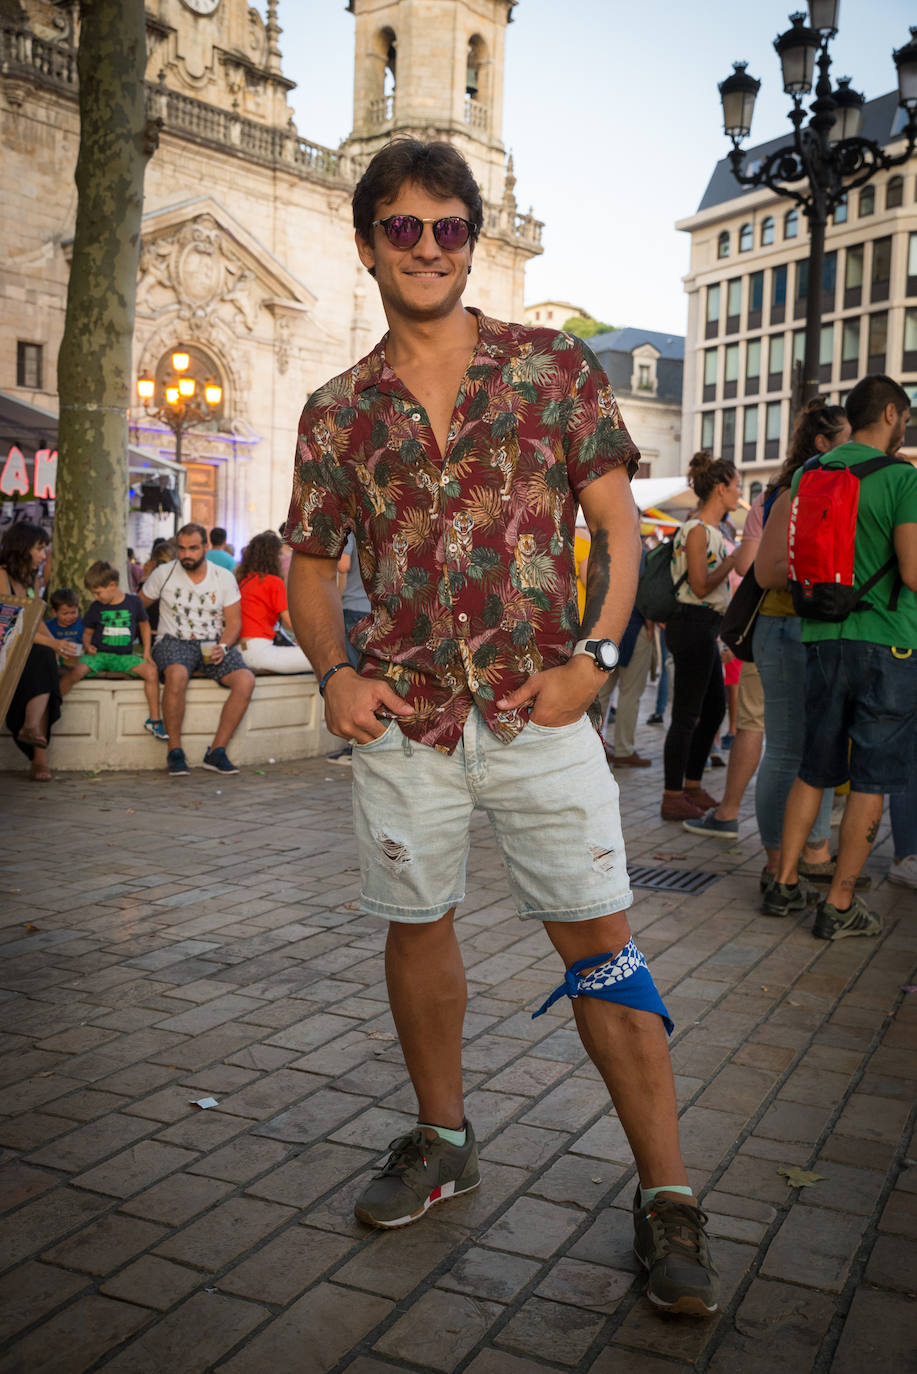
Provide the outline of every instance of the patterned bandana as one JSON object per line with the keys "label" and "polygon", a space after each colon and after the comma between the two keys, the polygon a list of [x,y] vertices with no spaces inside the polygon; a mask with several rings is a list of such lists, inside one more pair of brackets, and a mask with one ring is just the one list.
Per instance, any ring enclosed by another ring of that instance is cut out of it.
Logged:
{"label": "patterned bandana", "polygon": [[612,954],[599,956],[602,961],[596,966],[596,956],[590,956],[575,963],[565,972],[564,981],[532,1015],[532,1019],[541,1015],[564,995],[574,998],[582,996],[590,996],[658,1014],[662,1017],[668,1034],[672,1034],[674,1025],[658,992],[644,957],[631,939],[617,957]]}

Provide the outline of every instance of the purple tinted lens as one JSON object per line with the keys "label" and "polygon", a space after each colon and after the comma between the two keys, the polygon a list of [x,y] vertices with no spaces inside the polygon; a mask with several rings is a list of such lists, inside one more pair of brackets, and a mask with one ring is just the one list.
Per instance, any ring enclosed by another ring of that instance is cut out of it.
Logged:
{"label": "purple tinted lens", "polygon": [[469,239],[469,225],[464,219],[457,217],[448,217],[436,221],[433,226],[434,238],[441,248],[447,251],[454,251],[463,246]]}
{"label": "purple tinted lens", "polygon": [[411,247],[419,241],[423,230],[423,225],[421,220],[414,216],[406,215],[397,215],[389,218],[383,225],[390,242],[395,246],[401,248]]}

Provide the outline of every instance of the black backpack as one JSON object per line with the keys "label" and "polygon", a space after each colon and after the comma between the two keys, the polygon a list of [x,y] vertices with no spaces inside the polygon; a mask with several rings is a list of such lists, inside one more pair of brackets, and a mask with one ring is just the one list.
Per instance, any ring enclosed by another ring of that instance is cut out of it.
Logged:
{"label": "black backpack", "polygon": [[672,563],[674,555],[674,541],[665,541],[646,553],[643,569],[639,577],[635,601],[635,607],[645,620],[664,623],[670,619],[679,606],[677,592],[687,577],[687,570],[674,582],[672,574]]}

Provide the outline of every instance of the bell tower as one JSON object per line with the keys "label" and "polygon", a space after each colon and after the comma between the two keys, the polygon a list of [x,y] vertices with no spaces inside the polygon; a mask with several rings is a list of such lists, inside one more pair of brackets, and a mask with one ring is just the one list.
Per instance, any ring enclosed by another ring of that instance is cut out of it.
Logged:
{"label": "bell tower", "polygon": [[506,29],[517,0],[350,0],[348,7],[356,19],[356,39],[353,130],[346,143],[346,152],[361,168],[382,145],[400,134],[447,141],[455,145],[468,160],[480,184],[485,202],[500,204],[505,192],[506,167],[502,131],[503,83]]}

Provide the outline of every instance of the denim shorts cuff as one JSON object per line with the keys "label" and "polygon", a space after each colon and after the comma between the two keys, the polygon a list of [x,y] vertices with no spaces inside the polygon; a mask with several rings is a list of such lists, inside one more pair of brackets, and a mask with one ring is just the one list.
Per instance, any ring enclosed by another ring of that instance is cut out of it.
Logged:
{"label": "denim shorts cuff", "polygon": [[801,766],[798,771],[799,780],[812,788],[824,790],[833,789],[843,785],[849,781],[849,773],[845,771],[842,775],[838,775],[832,779],[825,780],[824,775],[819,776]]}
{"label": "denim shorts cuff", "polygon": [[632,891],[628,889],[624,893],[601,902],[593,902],[584,906],[549,910],[528,908],[518,911],[519,918],[524,920],[533,919],[544,921],[569,922],[579,922],[622,911],[630,907],[634,900]]}
{"label": "denim shorts cuff", "polygon": [[453,898],[435,906],[412,908],[394,905],[374,900],[360,893],[360,909],[367,914],[374,915],[393,921],[406,924],[416,924],[431,923],[439,919],[454,907],[458,906],[464,899],[465,893],[463,892]]}

